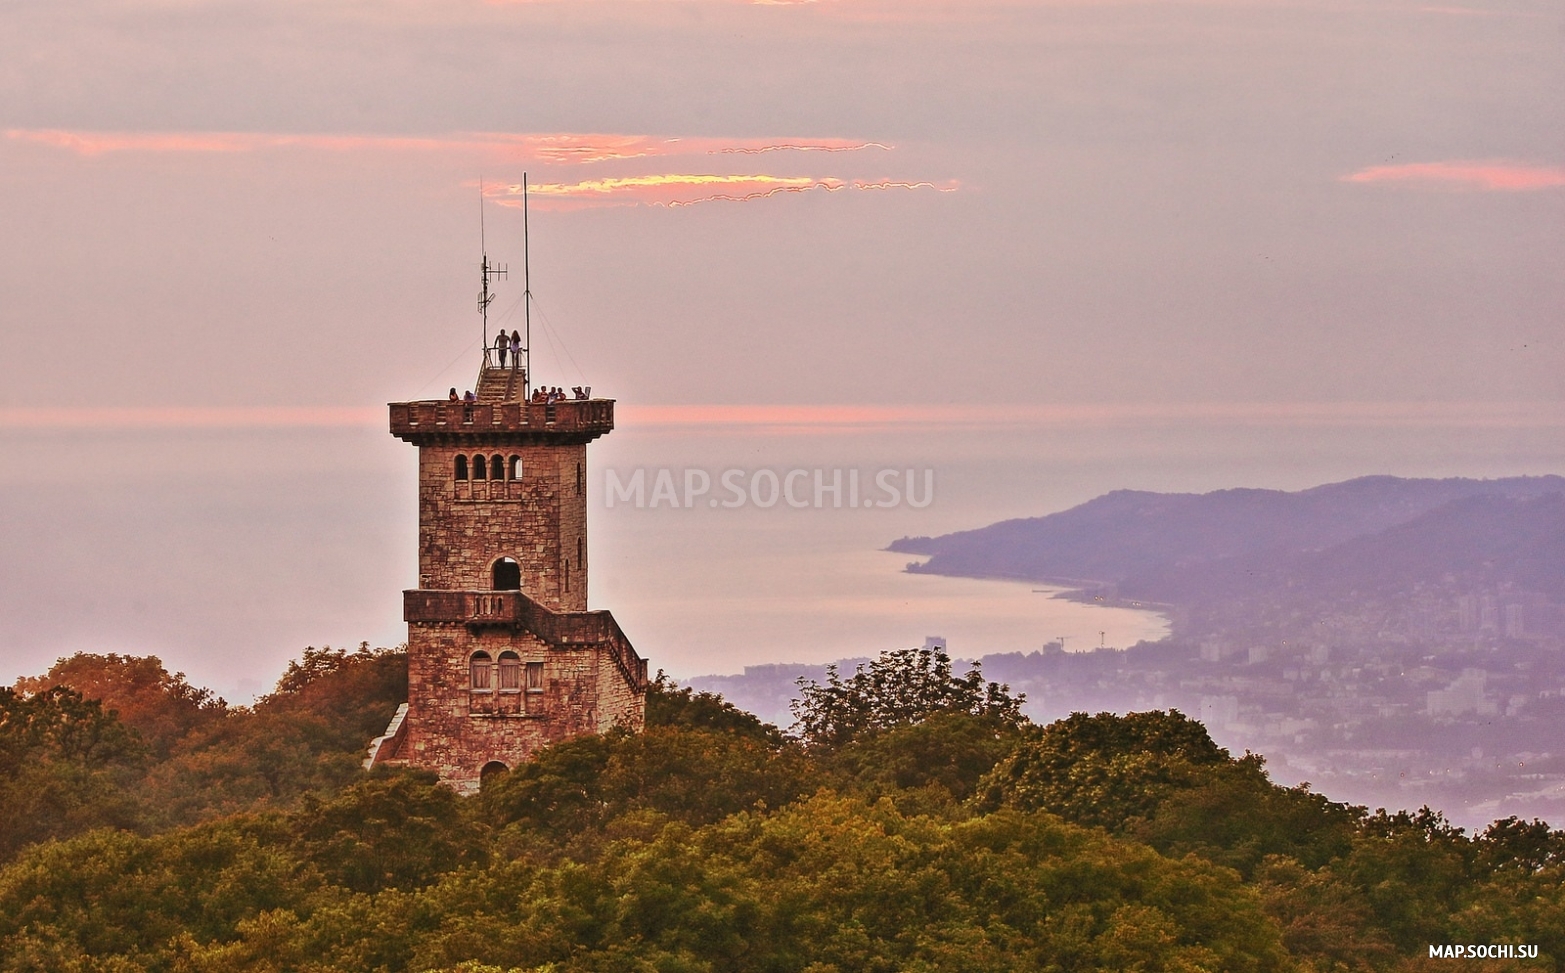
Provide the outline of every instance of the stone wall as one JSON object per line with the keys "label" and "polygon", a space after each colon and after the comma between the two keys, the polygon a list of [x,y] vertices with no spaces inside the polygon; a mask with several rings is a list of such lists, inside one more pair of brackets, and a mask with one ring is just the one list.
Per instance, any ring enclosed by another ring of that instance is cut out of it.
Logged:
{"label": "stone wall", "polygon": [[[492,587],[492,565],[501,557],[515,558],[522,567],[522,590],[536,601],[557,611],[587,610],[586,446],[580,444],[509,446],[422,446],[419,451],[420,546],[418,567],[421,589],[485,590]],[[488,459],[499,456],[507,479],[472,479],[476,456]],[[457,456],[467,457],[469,479],[456,480]],[[510,479],[513,456],[521,459],[521,479]]]}
{"label": "stone wall", "polygon": [[[397,753],[397,760],[437,771],[443,780],[466,793],[477,788],[483,766],[496,761],[510,768],[528,760],[541,747],[587,733],[603,732],[618,723],[637,730],[644,724],[644,695],[624,680],[602,646],[553,647],[526,631],[486,630],[473,635],[464,625],[453,623],[410,624],[407,735]],[[469,660],[480,650],[497,663],[502,652],[515,651],[524,670],[521,689],[500,689],[494,672],[488,691],[473,690]],[[527,688],[525,666],[529,663],[542,663],[541,684],[536,690]]]}

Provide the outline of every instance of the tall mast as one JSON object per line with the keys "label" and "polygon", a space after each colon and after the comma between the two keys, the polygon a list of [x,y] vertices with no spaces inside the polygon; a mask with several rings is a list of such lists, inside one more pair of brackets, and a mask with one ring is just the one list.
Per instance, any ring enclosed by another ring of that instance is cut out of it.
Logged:
{"label": "tall mast", "polygon": [[502,265],[491,265],[487,257],[484,212],[484,183],[480,177],[480,223],[481,245],[481,269],[482,285],[478,300],[478,309],[481,313],[483,336],[483,360],[486,368],[491,364],[491,348],[488,337],[487,326],[487,311],[495,296],[489,289],[491,279],[507,277],[507,269]]}
{"label": "tall mast", "polygon": [[530,249],[528,215],[528,182],[527,175],[524,171],[523,188],[524,236],[524,321],[525,337],[522,351],[525,355],[524,386],[524,399],[530,399],[532,376],[530,360],[530,307],[532,299],[530,291]]}

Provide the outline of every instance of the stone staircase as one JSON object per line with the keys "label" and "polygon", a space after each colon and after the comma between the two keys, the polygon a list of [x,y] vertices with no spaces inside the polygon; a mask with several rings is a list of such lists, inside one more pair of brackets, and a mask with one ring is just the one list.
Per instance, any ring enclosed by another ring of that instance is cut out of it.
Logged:
{"label": "stone staircase", "polygon": [[498,404],[521,401],[524,394],[524,373],[521,369],[490,367],[481,368],[475,392],[478,404]]}

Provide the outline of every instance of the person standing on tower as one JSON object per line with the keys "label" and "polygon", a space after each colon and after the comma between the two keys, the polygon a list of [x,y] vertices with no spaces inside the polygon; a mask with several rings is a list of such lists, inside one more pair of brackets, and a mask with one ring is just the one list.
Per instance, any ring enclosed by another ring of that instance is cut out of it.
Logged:
{"label": "person standing on tower", "polygon": [[506,366],[507,354],[509,343],[505,333],[502,330],[497,336],[494,343],[494,347],[498,355],[499,367],[503,368]]}
{"label": "person standing on tower", "polygon": [[[513,330],[510,336],[509,342],[509,346],[513,361],[513,368],[520,368],[521,362],[521,338],[518,331]],[[503,353],[502,355],[502,366],[503,364]]]}

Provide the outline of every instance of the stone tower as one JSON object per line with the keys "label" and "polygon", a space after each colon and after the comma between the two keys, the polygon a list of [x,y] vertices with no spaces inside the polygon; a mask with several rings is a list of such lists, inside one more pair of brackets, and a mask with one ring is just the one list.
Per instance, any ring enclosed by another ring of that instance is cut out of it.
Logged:
{"label": "stone tower", "polygon": [[367,765],[400,764],[430,769],[461,792],[475,791],[484,775],[525,761],[542,746],[582,734],[643,726],[647,668],[608,611],[588,611],[586,445],[613,428],[613,400],[586,398],[543,403],[525,401],[523,371],[485,366],[480,370],[475,403],[438,400],[390,404],[390,433],[419,448],[419,588],[404,592],[404,615],[409,627],[409,698],[384,735],[373,743]]}

